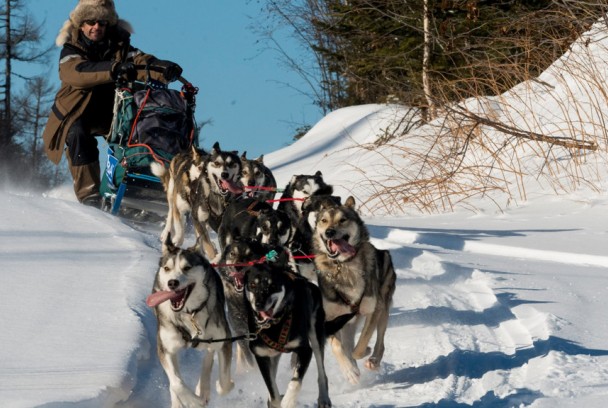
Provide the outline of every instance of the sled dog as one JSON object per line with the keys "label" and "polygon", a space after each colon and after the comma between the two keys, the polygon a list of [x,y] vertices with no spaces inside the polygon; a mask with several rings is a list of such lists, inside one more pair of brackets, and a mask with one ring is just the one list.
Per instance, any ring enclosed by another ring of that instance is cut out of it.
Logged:
{"label": "sled dog", "polygon": [[[147,305],[154,308],[157,319],[157,354],[169,381],[172,408],[187,407],[205,407],[210,399],[210,380],[214,357],[217,352],[219,365],[219,378],[216,384],[217,394],[224,395],[234,387],[231,377],[232,344],[230,340],[231,334],[224,310],[225,300],[220,277],[204,257],[198,246],[188,249],[181,249],[174,246],[169,236],[164,244],[152,292],[146,300]],[[188,347],[206,351],[202,365],[201,375],[194,393],[187,387],[179,371],[179,352]]]}
{"label": "sled dog", "polygon": [[[245,272],[247,267],[255,263],[271,262],[287,269],[291,268],[292,260],[286,248],[270,246],[248,238],[237,238],[224,247],[217,269],[222,279],[228,312],[227,317],[235,337],[239,337],[249,332],[247,307],[243,292],[244,292]],[[247,369],[255,365],[254,357],[249,348],[248,339],[239,339],[237,343],[237,352],[236,359],[237,369]]]}
{"label": "sled dog", "polygon": [[236,238],[241,237],[250,238],[258,241],[262,243],[274,246],[281,245],[286,245],[293,233],[293,231],[290,220],[284,212],[274,209],[271,204],[259,200],[255,198],[246,197],[230,201],[226,209],[218,230],[218,240],[222,249]]}
{"label": "sled dog", "polygon": [[[288,245],[293,254],[307,256],[312,254],[312,230],[307,221],[303,216],[303,205],[306,199],[312,196],[331,195],[333,192],[333,187],[324,182],[322,172],[318,171],[313,175],[294,175],[286,186],[281,197],[281,201],[278,206],[277,209],[287,214],[295,229],[293,236]],[[313,261],[305,258],[298,261],[298,272],[310,280],[316,280]]]}
{"label": "sled dog", "polygon": [[[332,407],[328,392],[328,383],[324,367],[325,319],[320,291],[318,287],[301,276],[272,263],[263,263],[248,267],[245,273],[245,296],[247,301],[249,316],[248,322],[250,332],[257,333],[257,337],[248,344],[254,355],[259,369],[269,392],[268,407],[295,408],[302,381],[313,355],[317,366],[318,398],[318,407],[323,408]],[[283,398],[279,392],[276,381],[278,363],[282,353],[293,353],[291,362],[293,373]]]}
{"label": "sled dog", "polygon": [[[340,367],[347,380],[354,384],[358,383],[360,374],[356,361],[368,355],[370,351],[368,344],[375,331],[376,342],[370,357],[366,360],[365,367],[371,370],[378,370],[384,353],[384,339],[388,323],[389,311],[395,289],[396,276],[389,251],[376,249],[369,241],[369,234],[366,227],[354,207],[356,202],[349,196],[344,205],[323,209],[317,214],[313,240],[318,283],[322,293],[324,309],[328,321],[350,315],[352,319],[329,340]],[[358,342],[355,346],[355,335],[362,322],[363,326]]]}
{"label": "sled dog", "polygon": [[273,200],[275,196],[277,184],[274,176],[271,170],[263,163],[263,154],[256,159],[248,159],[246,156],[246,152],[243,152],[240,158],[241,159],[242,171],[241,182],[248,196],[256,198],[261,201]]}
{"label": "sled dog", "polygon": [[165,241],[167,236],[172,235],[174,244],[178,246],[182,245],[184,240],[186,217],[190,214],[197,238],[201,238],[203,247],[209,259],[215,259],[217,251],[210,238],[208,228],[217,231],[223,213],[230,199],[236,194],[242,193],[240,182],[241,164],[238,155],[233,152],[223,151],[216,141],[209,154],[194,147],[189,152],[176,154],[171,161],[168,170],[162,165],[154,162],[151,167],[152,172],[161,179],[167,193],[168,209],[166,223],[161,235],[161,241]]}

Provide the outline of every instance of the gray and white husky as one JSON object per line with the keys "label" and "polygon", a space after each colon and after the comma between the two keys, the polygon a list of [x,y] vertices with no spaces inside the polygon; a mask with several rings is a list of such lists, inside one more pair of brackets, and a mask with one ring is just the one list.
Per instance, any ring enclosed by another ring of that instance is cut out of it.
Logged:
{"label": "gray and white husky", "polygon": [[[355,384],[359,382],[360,373],[356,360],[371,354],[365,362],[365,367],[371,370],[378,370],[384,353],[384,338],[388,324],[389,312],[396,284],[396,276],[389,251],[376,249],[370,242],[368,230],[354,208],[355,204],[353,197],[348,197],[344,205],[326,207],[318,212],[313,236],[315,259],[319,286],[323,297],[323,304],[327,321],[350,319],[334,336],[330,336],[329,341],[343,373],[349,382]],[[372,352],[367,345],[375,332],[377,341]],[[357,343],[355,345],[355,336],[362,323],[363,327]]]}
{"label": "gray and white husky", "polygon": [[[205,407],[210,399],[210,378],[215,355],[217,352],[219,365],[219,378],[216,384],[218,395],[224,395],[234,387],[231,377],[232,344],[230,339],[231,334],[225,313],[225,300],[221,280],[218,274],[203,256],[198,245],[189,249],[181,249],[173,245],[169,236],[163,245],[162,253],[152,292],[145,301],[149,306],[154,308],[157,319],[157,351],[160,362],[169,380],[172,408],[191,407]],[[189,347],[207,351],[203,359],[201,375],[194,394],[187,386],[181,376],[179,368],[179,352]]]}

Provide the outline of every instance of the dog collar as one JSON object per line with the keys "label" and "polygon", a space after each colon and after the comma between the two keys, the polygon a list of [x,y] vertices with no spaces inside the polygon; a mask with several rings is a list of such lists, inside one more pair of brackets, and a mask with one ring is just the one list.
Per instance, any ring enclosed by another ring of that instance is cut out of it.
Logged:
{"label": "dog collar", "polygon": [[292,313],[289,313],[283,324],[283,325],[279,333],[279,337],[276,341],[270,338],[267,334],[263,333],[264,328],[261,328],[259,332],[257,333],[260,339],[268,346],[279,352],[284,353],[286,352],[285,346],[289,339],[289,334],[292,322]]}

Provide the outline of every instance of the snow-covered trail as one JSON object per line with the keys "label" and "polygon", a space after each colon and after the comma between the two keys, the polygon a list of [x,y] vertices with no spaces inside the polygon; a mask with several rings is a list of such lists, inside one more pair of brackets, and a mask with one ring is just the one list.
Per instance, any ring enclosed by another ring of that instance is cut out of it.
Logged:
{"label": "snow-covered trail", "polygon": [[[606,272],[603,266],[608,257],[573,253],[562,258],[542,249],[531,248],[525,243],[483,243],[483,236],[506,237],[525,236],[533,241],[539,240],[548,230],[508,231],[495,232],[478,230],[401,228],[369,225],[375,246],[391,250],[398,278],[386,342],[386,351],[381,371],[377,373],[363,371],[361,384],[353,386],[344,381],[330,349],[326,349],[326,362],[332,401],[335,407],[510,407],[522,404],[543,407],[563,406],[563,399],[576,395],[576,405],[607,397],[605,385],[608,381],[608,348],[590,334],[599,314],[592,309],[599,307],[601,299],[582,299],[568,278],[570,269],[580,279],[589,279],[589,284]],[[144,363],[138,375],[138,385],[129,401],[120,406],[138,408],[170,405],[166,379],[153,351],[150,360]],[[265,407],[266,389],[257,370],[234,373],[235,390],[226,397],[212,396],[211,407],[249,406]],[[299,400],[302,407],[316,406],[316,372],[313,364],[307,374]],[[193,383],[199,371],[200,353],[189,350],[183,360],[183,370]],[[589,306],[590,321],[585,323],[569,321],[566,310]],[[143,316],[151,351],[155,346],[155,322],[150,315]],[[288,358],[283,358],[279,375],[279,387],[285,389],[289,377]],[[597,287],[605,296],[606,287]]]}

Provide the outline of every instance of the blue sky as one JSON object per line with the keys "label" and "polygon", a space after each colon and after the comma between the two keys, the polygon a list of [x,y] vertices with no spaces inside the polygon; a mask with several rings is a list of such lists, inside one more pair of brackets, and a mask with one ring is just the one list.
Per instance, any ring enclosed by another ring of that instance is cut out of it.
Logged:
{"label": "blue sky", "polygon": [[[310,99],[296,90],[308,91],[301,79],[280,62],[276,53],[265,48],[259,43],[260,38],[250,28],[259,18],[260,2],[244,0],[174,0],[115,0],[118,15],[132,24],[135,31],[132,37],[133,45],[160,58],[178,62],[184,69],[184,77],[200,88],[197,103],[197,121],[211,120],[212,124],[205,126],[202,131],[202,147],[209,147],[217,140],[223,149],[247,151],[248,157],[254,157],[274,151],[290,143],[296,128],[303,124],[313,125],[323,116]],[[58,31],[76,4],[77,0],[27,0],[25,4],[40,24],[44,20],[45,44],[53,44]],[[58,47],[48,67],[38,67],[39,72],[44,72],[57,81]],[[289,49],[297,51],[296,44],[285,37],[280,40]]]}

